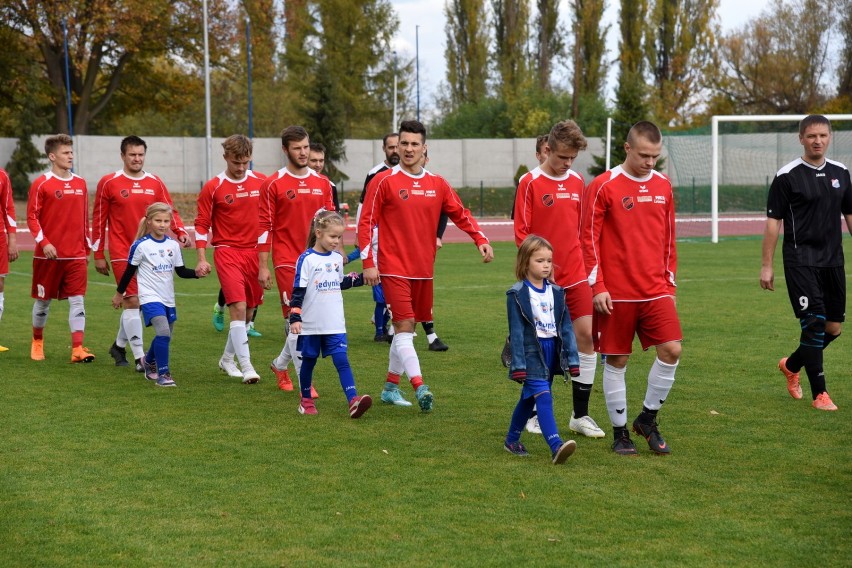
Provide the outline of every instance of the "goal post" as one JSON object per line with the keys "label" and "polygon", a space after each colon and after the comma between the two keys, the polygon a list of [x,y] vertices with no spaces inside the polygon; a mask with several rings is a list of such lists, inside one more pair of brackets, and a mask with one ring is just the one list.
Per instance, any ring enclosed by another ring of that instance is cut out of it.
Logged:
{"label": "goal post", "polygon": [[[711,143],[712,147],[711,162],[711,243],[719,243],[719,181],[720,163],[719,140],[719,123],[724,122],[797,122],[806,117],[805,113],[795,115],[713,115],[711,123]],[[852,114],[830,114],[825,117],[833,121],[852,121]]]}

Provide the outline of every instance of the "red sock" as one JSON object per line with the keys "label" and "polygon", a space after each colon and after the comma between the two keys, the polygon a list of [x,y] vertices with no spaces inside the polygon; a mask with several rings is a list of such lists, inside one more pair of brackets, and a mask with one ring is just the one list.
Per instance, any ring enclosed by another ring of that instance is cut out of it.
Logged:
{"label": "red sock", "polygon": [[416,376],[410,379],[410,381],[412,388],[416,391],[422,384],[423,386],[423,380],[421,376]]}
{"label": "red sock", "polygon": [[389,372],[388,371],[386,381],[398,385],[399,385],[400,379],[400,375],[395,373]]}
{"label": "red sock", "polygon": [[43,329],[45,328],[39,328],[33,327],[33,339],[36,340],[43,340]]}
{"label": "red sock", "polygon": [[84,332],[82,331],[75,331],[71,333],[72,341],[72,348],[81,347],[83,342]]}

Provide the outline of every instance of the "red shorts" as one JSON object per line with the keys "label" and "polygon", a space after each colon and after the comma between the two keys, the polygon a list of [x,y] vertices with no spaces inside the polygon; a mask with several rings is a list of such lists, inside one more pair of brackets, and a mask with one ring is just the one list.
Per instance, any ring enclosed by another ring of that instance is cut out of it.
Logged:
{"label": "red shorts", "polygon": [[433,279],[411,279],[385,276],[381,278],[381,282],[386,300],[391,310],[393,321],[399,321],[413,319],[419,322],[432,321]]}
{"label": "red shorts", "polygon": [[682,341],[683,336],[674,301],[670,296],[654,300],[635,302],[615,302],[611,315],[594,312],[593,327],[593,335],[596,351],[609,355],[631,355],[634,335],[638,335],[643,350],[673,341]]}
{"label": "red shorts", "polygon": [[593,315],[593,298],[591,288],[586,280],[570,288],[565,288],[565,297],[570,316],[573,322],[579,318]]}
{"label": "red shorts", "polygon": [[31,294],[33,298],[42,300],[57,299],[66,299],[71,296],[85,295],[87,288],[87,259],[52,260],[33,258],[33,266],[32,287]]}
{"label": "red shorts", "polygon": [[257,250],[253,249],[225,247],[214,248],[214,261],[220,283],[227,305],[239,302],[245,302],[248,308],[255,308],[263,303],[263,289],[258,279],[259,265]]}
{"label": "red shorts", "polygon": [[282,266],[274,268],[276,282],[278,287],[280,300],[281,300],[282,312],[285,317],[289,317],[289,305],[294,285],[295,277],[295,266]]}
{"label": "red shorts", "polygon": [[[111,262],[114,277],[117,285],[119,284],[129,263],[125,260],[116,260]],[[134,296],[138,296],[138,288],[136,275],[134,275],[127,287],[124,296],[125,298]]]}

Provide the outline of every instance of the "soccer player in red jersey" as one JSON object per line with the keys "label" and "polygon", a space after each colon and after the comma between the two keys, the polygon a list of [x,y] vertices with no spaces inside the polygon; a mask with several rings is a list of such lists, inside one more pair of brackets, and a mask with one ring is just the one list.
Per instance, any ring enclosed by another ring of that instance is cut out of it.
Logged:
{"label": "soccer player in red jersey", "polygon": [[608,411],[614,430],[613,450],[620,455],[636,455],[637,451],[628,433],[625,373],[634,337],[638,334],[643,350],[655,346],[656,358],[648,375],[646,392],[642,411],[632,424],[633,431],[646,439],[651,450],[658,454],[668,454],[671,450],[658,431],[656,417],[672,387],[681,353],[682,332],[675,304],[675,276],[677,267],[673,187],[667,176],[653,170],[662,150],[662,138],[659,128],[651,122],[641,121],[631,127],[625,144],[626,158],[622,164],[596,177],[588,187],[584,198],[582,231],[584,260],[593,295],[594,316],[593,323],[597,352],[607,355],[603,375],[603,390]]}
{"label": "soccer player in red jersey", "polygon": [[788,391],[793,398],[801,399],[800,371],[805,368],[810,385],[813,407],[819,410],[836,411],[837,407],[828,394],[823,366],[824,350],[840,336],[846,308],[846,277],[840,218],[844,219],[847,228],[852,234],[852,182],[847,166],[826,157],[832,136],[831,124],[824,115],[809,115],[799,123],[799,139],[804,151],[802,157],[786,165],[778,171],[770,187],[767,205],[767,217],[763,239],[760,284],[763,289],[774,291],[774,254],[782,224],[784,228],[783,257],[784,273],[789,299],[800,324],[800,343],[793,353],[779,361],[778,368],[786,378]]}
{"label": "soccer player in red jersey", "polygon": [[[256,383],[261,379],[250,361],[247,327],[256,308],[263,301],[263,290],[258,279],[259,267],[257,249],[259,230],[258,212],[261,186],[265,177],[249,169],[253,150],[251,139],[235,133],[222,143],[226,169],[204,185],[197,199],[197,216],[195,220],[197,263],[197,270],[209,272],[210,268],[206,253],[208,244],[214,247],[214,262],[230,316],[230,328],[224,352],[218,366],[231,377],[239,377],[245,385]],[[240,368],[235,365],[235,356]]]}
{"label": "soccer player in red jersey", "polygon": [[[268,264],[271,250],[273,267],[282,309],[286,323],[289,315],[289,304],[295,279],[295,268],[297,260],[305,248],[312,219],[319,209],[335,211],[331,182],[308,167],[310,140],[307,132],[302,126],[290,126],[281,131],[282,149],[287,158],[287,165],[267,178],[261,188],[260,207],[260,234],[258,238],[259,280],[265,289],[272,289],[272,277]],[[293,387],[287,368],[291,360],[294,364],[298,377],[301,361],[296,347],[298,335],[289,332],[280,355],[270,364],[281,389],[291,391]]]}
{"label": "soccer player in red jersey", "polygon": [[581,202],[585,187],[583,176],[570,168],[579,152],[586,149],[587,143],[579,126],[572,119],[556,123],[549,134],[543,154],[544,160],[539,166],[520,178],[515,204],[514,219],[515,242],[518,247],[531,234],[539,235],[554,245],[552,281],[564,288],[568,311],[574,327],[580,359],[580,375],[572,378],[573,411],[569,426],[572,431],[593,438],[604,437],[604,433],[589,415],[588,404],[595,376],[597,358],[592,338],[592,295],[586,274],[580,239]]}
{"label": "soccer player in red jersey", "polygon": [[[9,262],[14,261],[18,258],[18,251],[16,241],[16,218],[11,181],[6,171],[0,168],[0,215],[2,219],[0,241],[0,319],[2,319],[4,308],[4,297],[5,279],[9,269]],[[0,352],[8,351],[7,347],[0,345]]]}
{"label": "soccer player in red jersey", "polygon": [[52,169],[35,179],[29,190],[27,209],[27,223],[36,243],[33,259],[32,296],[35,300],[32,313],[33,333],[30,357],[34,360],[44,360],[43,333],[52,299],[69,299],[69,319],[72,343],[71,362],[92,362],[95,357],[83,344],[85,324],[84,296],[87,288],[87,257],[90,249],[88,215],[88,194],[85,180],[72,172],[73,162],[73,139],[64,133],[47,137],[44,148]]}
{"label": "soccer player in red jersey", "polygon": [[[389,392],[397,391],[402,368],[409,377],[421,410],[427,412],[432,409],[433,395],[423,380],[418,357],[413,345],[413,337],[416,321],[432,321],[433,282],[437,230],[442,211],[474,240],[485,262],[493,260],[493,249],[469,211],[446,180],[425,170],[421,164],[426,147],[426,129],[419,121],[409,120],[400,125],[400,163],[374,185],[368,187],[358,227],[358,240],[367,285],[376,285],[381,281],[388,304],[392,306],[395,335],[391,344],[388,379],[384,389]],[[371,244],[372,228],[378,224],[378,259]]]}
{"label": "soccer player in red jersey", "polygon": [[[114,277],[118,284],[127,266],[130,248],[135,239],[140,219],[145,217],[148,206],[156,202],[161,202],[173,205],[168,189],[160,178],[144,170],[147,147],[146,141],[132,134],[121,141],[120,149],[123,165],[122,169],[103,176],[97,186],[93,210],[92,233],[92,247],[96,271],[108,277],[111,265]],[[137,291],[137,282],[135,276],[128,287],[122,303],[123,309],[116,338],[109,351],[117,367],[129,366],[126,356],[126,346],[130,344],[137,372],[145,372],[141,360],[145,353],[143,343],[143,328]],[[184,247],[189,246],[190,241],[180,216],[173,209],[171,230]],[[109,253],[109,264],[104,256],[107,249]]]}

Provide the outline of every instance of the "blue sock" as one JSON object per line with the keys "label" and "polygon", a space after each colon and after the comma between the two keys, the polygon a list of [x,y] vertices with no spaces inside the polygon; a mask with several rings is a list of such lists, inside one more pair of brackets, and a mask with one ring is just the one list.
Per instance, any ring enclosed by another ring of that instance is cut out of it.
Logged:
{"label": "blue sock", "polygon": [[317,358],[309,358],[303,354],[301,367],[299,375],[299,379],[301,394],[302,398],[312,398],[311,396],[312,374],[317,362]]}
{"label": "blue sock", "polygon": [[551,393],[547,391],[534,398],[537,408],[539,424],[541,428],[545,440],[551,448],[551,452],[555,452],[562,445],[562,441],[559,435],[555,418],[553,411],[553,402]]}
{"label": "blue sock", "polygon": [[386,303],[376,303],[374,310],[374,323],[376,330],[376,336],[385,334],[385,326],[387,322],[385,313],[386,309]]}
{"label": "blue sock", "polygon": [[506,437],[506,443],[510,444],[518,442],[525,426],[531,416],[536,403],[533,397],[525,398],[521,397],[518,402],[513,412],[509,430]]}
{"label": "blue sock", "polygon": [[353,375],[349,361],[346,352],[339,352],[331,355],[334,364],[338,372],[340,383],[348,402],[351,402],[353,398],[357,396],[357,392]]}
{"label": "blue sock", "polygon": [[169,367],[169,351],[170,337],[157,335],[153,339],[151,345],[151,349],[149,352],[149,358],[152,351],[156,361],[158,369],[158,374],[163,375],[170,372]]}

